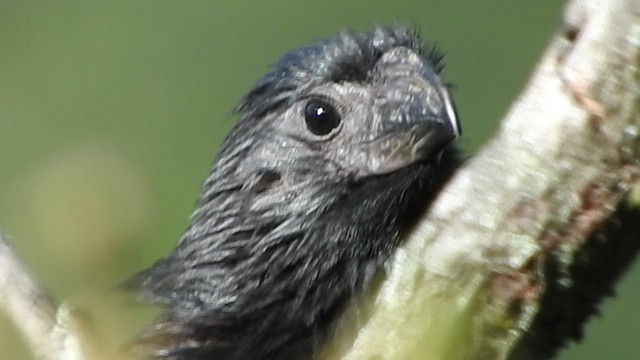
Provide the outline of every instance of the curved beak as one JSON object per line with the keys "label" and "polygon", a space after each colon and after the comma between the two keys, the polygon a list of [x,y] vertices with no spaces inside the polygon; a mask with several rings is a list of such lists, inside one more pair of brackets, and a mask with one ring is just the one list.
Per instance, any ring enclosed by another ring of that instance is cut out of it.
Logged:
{"label": "curved beak", "polygon": [[379,98],[374,105],[381,116],[379,136],[367,143],[369,152],[367,169],[370,174],[377,175],[392,172],[415,162],[437,160],[442,151],[448,144],[461,135],[461,129],[453,101],[446,86],[442,82],[437,73],[423,58],[406,48],[398,48],[385,55],[379,62],[379,81],[384,84]]}
{"label": "curved beak", "polygon": [[399,126],[392,131],[376,139],[369,145],[375,155],[369,157],[367,164],[368,172],[375,175],[386,174],[400,169],[410,164],[423,161],[437,160],[442,150],[450,143],[460,135],[460,127],[453,111],[453,118],[427,120],[423,123],[409,126]]}

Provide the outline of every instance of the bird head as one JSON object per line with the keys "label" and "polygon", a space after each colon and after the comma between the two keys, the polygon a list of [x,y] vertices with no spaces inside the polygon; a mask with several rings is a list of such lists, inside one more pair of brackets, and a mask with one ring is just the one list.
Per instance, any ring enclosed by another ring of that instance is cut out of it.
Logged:
{"label": "bird head", "polygon": [[321,41],[286,53],[254,86],[237,107],[238,121],[222,143],[213,168],[202,187],[200,198],[191,222],[174,251],[129,281],[146,301],[167,305],[168,313],[143,334],[144,352],[173,359],[303,359],[328,335],[340,309],[355,294],[364,289],[389,256],[402,233],[427,206],[435,184],[447,176],[458,162],[450,156],[442,159],[451,162],[446,168],[440,167],[440,158],[461,131],[447,85],[440,80],[441,56],[434,49],[423,46],[416,33],[403,27],[377,28],[368,33],[345,32],[335,38]]}
{"label": "bird head", "polygon": [[433,48],[427,48],[419,41],[415,32],[401,27],[377,28],[369,34],[342,33],[338,38],[323,41],[286,53],[276,64],[274,69],[261,78],[237,108],[241,120],[223,146],[219,158],[224,159],[227,154],[238,153],[239,139],[244,142],[244,160],[250,163],[247,169],[276,169],[297,161],[291,170],[311,170],[314,177],[330,174],[332,178],[352,182],[361,181],[369,177],[391,173],[416,162],[436,160],[443,148],[461,133],[455,109],[447,86],[439,77],[442,56]]}

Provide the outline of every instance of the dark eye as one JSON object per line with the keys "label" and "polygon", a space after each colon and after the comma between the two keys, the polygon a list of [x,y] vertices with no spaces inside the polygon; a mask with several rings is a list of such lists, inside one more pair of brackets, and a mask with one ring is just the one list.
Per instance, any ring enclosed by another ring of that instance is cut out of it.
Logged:
{"label": "dark eye", "polygon": [[341,119],[336,109],[331,105],[325,101],[317,99],[310,99],[305,107],[304,112],[306,125],[309,131],[314,134],[320,136],[328,134],[340,124]]}

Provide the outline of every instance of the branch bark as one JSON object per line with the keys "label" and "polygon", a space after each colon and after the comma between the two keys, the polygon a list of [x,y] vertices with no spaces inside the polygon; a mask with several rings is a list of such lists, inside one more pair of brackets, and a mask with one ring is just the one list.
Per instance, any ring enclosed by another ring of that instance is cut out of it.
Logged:
{"label": "branch bark", "polygon": [[386,277],[371,296],[376,299],[367,304],[366,298],[352,308],[334,341],[326,347],[322,359],[364,360],[467,359],[542,359],[552,357],[563,344],[580,337],[582,324],[596,311],[597,304],[610,293],[615,281],[637,254],[640,243],[638,180],[640,172],[640,96],[638,67],[640,56],[640,0],[576,0],[567,5],[564,24],[552,40],[527,87],[504,120],[498,134],[457,175],[441,194],[428,214],[408,237],[393,259]]}
{"label": "branch bark", "polygon": [[80,317],[67,306],[59,306],[45,290],[11,248],[0,233],[0,309],[5,311],[23,335],[35,356],[39,359],[48,360],[81,360],[85,359],[83,347],[87,342],[86,334],[80,333],[78,324]]}
{"label": "branch bark", "polygon": [[[580,336],[580,329],[602,299],[609,294],[616,280],[640,249],[640,182],[640,88],[639,84],[640,46],[640,0],[575,0],[566,7],[565,22],[546,51],[529,84],[502,123],[500,131],[486,147],[457,174],[396,253],[386,275],[372,291],[350,307],[334,339],[325,348],[319,358],[353,360],[376,359],[540,359],[552,357],[563,344]],[[0,304],[24,334],[36,355],[45,360],[89,359],[86,349],[93,337],[66,306],[57,307],[0,236]]]}

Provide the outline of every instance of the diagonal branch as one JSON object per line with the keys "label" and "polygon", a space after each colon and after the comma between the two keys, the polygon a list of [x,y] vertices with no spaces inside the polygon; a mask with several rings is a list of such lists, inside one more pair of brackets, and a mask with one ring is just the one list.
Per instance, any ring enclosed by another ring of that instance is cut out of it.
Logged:
{"label": "diagonal branch", "polygon": [[324,359],[530,359],[549,358],[568,340],[579,337],[582,324],[595,310],[599,301],[610,293],[614,282],[639,251],[640,237],[638,196],[630,191],[637,186],[640,173],[640,93],[639,85],[640,33],[640,0],[598,1],[576,1],[567,6],[563,29],[555,36],[526,88],[504,120],[498,134],[448,185],[430,211],[397,252],[371,304],[354,306],[335,341],[326,348]]}
{"label": "diagonal branch", "polygon": [[73,328],[75,314],[71,314],[70,309],[64,306],[59,307],[13,251],[0,233],[0,308],[6,312],[25,337],[32,351],[39,359],[48,360],[84,360],[82,353],[82,337]]}

